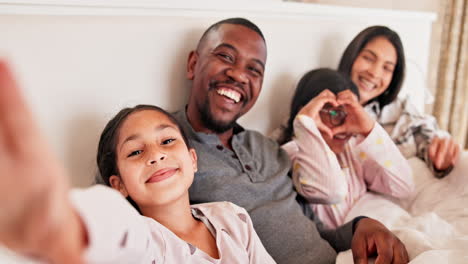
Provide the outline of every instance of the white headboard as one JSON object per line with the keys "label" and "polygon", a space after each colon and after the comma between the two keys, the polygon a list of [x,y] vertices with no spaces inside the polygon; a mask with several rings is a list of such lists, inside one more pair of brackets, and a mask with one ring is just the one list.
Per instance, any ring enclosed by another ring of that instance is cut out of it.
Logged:
{"label": "white headboard", "polygon": [[241,124],[266,133],[277,127],[288,113],[289,101],[296,83],[303,73],[317,67],[336,67],[341,54],[348,43],[362,28],[376,24],[387,25],[398,32],[402,38],[408,60],[408,73],[404,90],[412,94],[421,110],[424,106],[423,101],[432,21],[436,18],[432,13],[409,12],[359,8],[348,8],[267,0],[259,1],[172,1],[120,1],[62,0],[8,1],[0,0],[0,56],[7,57],[12,63],[41,125],[52,145],[71,173],[74,186],[85,186],[91,183],[96,171],[95,162],[96,148],[99,135],[106,122],[122,107],[143,103],[155,104],[171,110],[181,109],[187,98],[190,83],[185,79],[186,60],[189,51],[194,48],[202,32],[211,24],[223,18],[241,16],[253,20],[263,31],[267,40],[268,52],[267,69],[262,93],[255,107],[241,120]]}

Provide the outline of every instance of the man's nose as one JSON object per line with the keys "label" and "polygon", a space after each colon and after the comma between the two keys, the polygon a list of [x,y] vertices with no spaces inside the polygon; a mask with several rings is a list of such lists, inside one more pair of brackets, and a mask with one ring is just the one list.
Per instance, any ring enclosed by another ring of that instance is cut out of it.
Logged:
{"label": "man's nose", "polygon": [[239,69],[241,68],[239,67],[234,66],[228,69],[227,68],[226,74],[232,79],[237,82],[242,84],[246,84],[248,81],[246,74],[243,69]]}

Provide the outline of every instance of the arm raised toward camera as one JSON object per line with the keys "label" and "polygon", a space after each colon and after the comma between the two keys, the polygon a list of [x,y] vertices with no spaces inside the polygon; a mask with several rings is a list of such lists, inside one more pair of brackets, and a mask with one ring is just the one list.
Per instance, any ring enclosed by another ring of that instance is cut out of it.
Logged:
{"label": "arm raised toward camera", "polygon": [[81,256],[86,244],[86,232],[80,219],[68,200],[68,180],[64,169],[54,156],[35,123],[33,116],[21,94],[19,87],[6,61],[0,60],[0,209],[0,243],[18,253],[47,260],[51,263],[83,263]]}

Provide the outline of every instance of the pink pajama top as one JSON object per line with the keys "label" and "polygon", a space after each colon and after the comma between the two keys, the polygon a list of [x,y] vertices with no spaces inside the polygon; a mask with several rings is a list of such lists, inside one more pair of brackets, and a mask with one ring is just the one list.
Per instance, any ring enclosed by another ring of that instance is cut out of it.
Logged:
{"label": "pink pajama top", "polygon": [[121,194],[110,188],[102,186],[96,186],[83,190],[74,190],[71,195],[72,201],[79,214],[82,218],[88,232],[89,246],[85,254],[87,263],[133,263],[137,264],[218,263],[240,264],[251,263],[261,264],[268,263],[275,263],[271,256],[267,253],[253,228],[251,220],[245,209],[228,202],[218,202],[192,205],[192,215],[205,223],[216,239],[220,259],[215,259],[194,246],[181,239],[168,229],[153,219],[140,215],[125,199]]}
{"label": "pink pajama top", "polygon": [[305,115],[298,115],[294,122],[294,139],[282,146],[288,153],[292,161],[293,166],[292,173],[293,181],[298,192],[307,199],[315,213],[328,228],[336,228],[344,223],[345,217],[354,204],[369,191],[376,192],[396,198],[401,198],[409,196],[414,188],[411,168],[394,143],[382,127],[376,122],[372,130],[367,137],[359,136],[352,137],[347,143],[343,152],[337,155],[331,150],[321,135],[313,119]]}

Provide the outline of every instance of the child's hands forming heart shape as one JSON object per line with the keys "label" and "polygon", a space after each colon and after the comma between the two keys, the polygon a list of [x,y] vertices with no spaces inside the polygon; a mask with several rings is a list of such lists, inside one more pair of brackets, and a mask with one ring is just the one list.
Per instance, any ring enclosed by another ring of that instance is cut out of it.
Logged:
{"label": "child's hands forming heart shape", "polygon": [[347,114],[344,106],[340,105],[336,107],[329,103],[326,103],[322,109],[320,111],[320,117],[323,122],[331,127],[331,128],[334,127],[342,125],[345,121]]}
{"label": "child's hands forming heart shape", "polygon": [[328,89],[322,92],[301,109],[299,113],[306,115],[314,119],[318,129],[322,132],[326,133],[331,139],[335,135],[343,133],[354,134],[360,134],[364,136],[367,136],[373,128],[375,121],[366,113],[364,109],[359,103],[357,96],[349,90],[342,91],[336,95]]}
{"label": "child's hands forming heart shape", "polygon": [[374,126],[375,122],[364,109],[359,102],[358,97],[350,90],[346,90],[341,92],[337,94],[337,103],[341,106],[343,106],[345,111],[346,111],[347,115],[344,121],[341,125],[333,127],[332,131],[334,135],[341,133],[345,133],[360,134],[365,137],[370,133]]}

